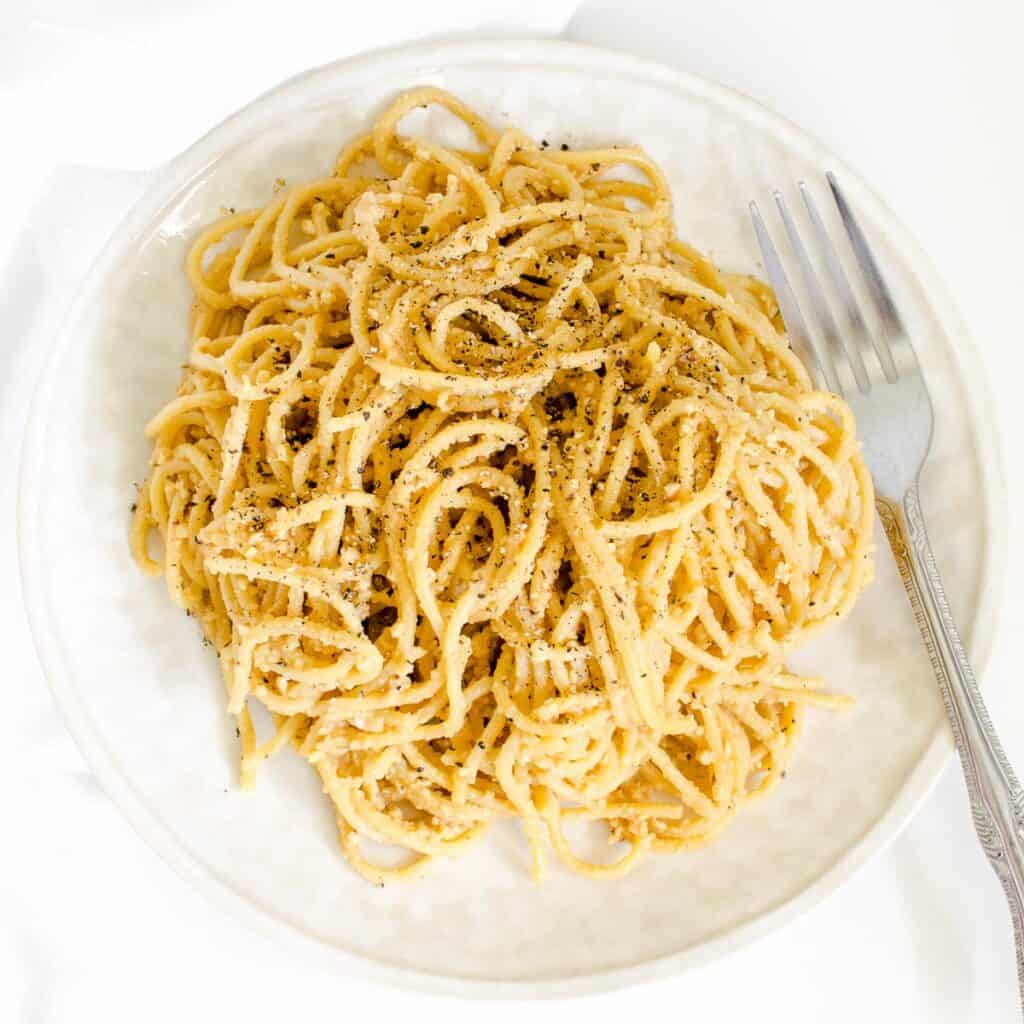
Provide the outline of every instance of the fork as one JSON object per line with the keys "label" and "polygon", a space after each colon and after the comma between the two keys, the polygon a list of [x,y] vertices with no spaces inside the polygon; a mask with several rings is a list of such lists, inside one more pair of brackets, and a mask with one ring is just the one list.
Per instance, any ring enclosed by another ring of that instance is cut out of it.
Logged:
{"label": "fork", "polygon": [[749,203],[755,232],[791,343],[820,384],[844,397],[854,412],[865,458],[875,483],[877,508],[938,682],[966,780],[975,830],[1007,896],[1015,935],[1018,984],[1024,1001],[1024,794],[994,730],[952,615],[929,542],[918,491],[919,474],[929,451],[933,429],[933,407],[913,346],[864,234],[833,174],[827,181],[881,329],[870,330],[834,244],[805,182],[798,183],[816,249],[845,327],[841,330],[808,250],[781,192],[773,193],[793,256],[790,270],[798,273],[819,331],[809,328],[786,270],[756,203]]}

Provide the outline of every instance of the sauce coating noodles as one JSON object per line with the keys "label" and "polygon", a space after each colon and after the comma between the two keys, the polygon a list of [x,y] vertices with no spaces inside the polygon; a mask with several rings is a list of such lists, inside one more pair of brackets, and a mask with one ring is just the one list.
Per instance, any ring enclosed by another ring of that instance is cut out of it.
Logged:
{"label": "sauce coating noodles", "polygon": [[[315,767],[336,809],[342,848],[356,870],[376,883],[418,875],[436,858],[462,854],[498,817],[521,817],[539,879],[548,850],[586,876],[613,877],[654,851],[676,851],[711,840],[745,804],[778,781],[809,706],[843,703],[785,666],[786,653],[845,614],[869,579],[873,495],[848,408],[838,396],[816,390],[786,342],[771,291],[753,279],[723,273],[675,235],[668,182],[642,150],[616,147],[581,152],[539,144],[515,128],[497,130],[449,94],[427,87],[399,97],[369,133],[345,146],[330,177],[280,189],[265,208],[230,214],[200,233],[187,263],[195,294],[190,352],[179,393],[147,427],[154,451],[132,524],[132,550],[144,571],[163,574],[173,600],[196,617],[217,653],[240,736],[242,783],[249,785],[260,762],[290,744]],[[407,112],[438,103],[469,126],[478,146],[464,152],[398,133]],[[611,864],[586,861],[569,847],[566,819],[600,820],[626,852]],[[260,741],[248,710],[256,700],[272,713],[274,734]],[[404,850],[400,863],[375,861],[366,838]]]}

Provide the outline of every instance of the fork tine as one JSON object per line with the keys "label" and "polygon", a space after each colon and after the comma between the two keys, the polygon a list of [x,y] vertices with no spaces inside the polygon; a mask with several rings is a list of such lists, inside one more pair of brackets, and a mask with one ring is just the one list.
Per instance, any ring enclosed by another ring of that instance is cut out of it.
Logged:
{"label": "fork tine", "polygon": [[867,374],[858,352],[854,348],[852,357],[841,336],[824,293],[798,229],[781,192],[776,190],[773,194],[798,264],[817,319],[825,338],[825,343],[838,369],[844,365],[850,365],[858,388],[864,393],[869,389]]}
{"label": "fork tine", "polygon": [[868,331],[848,277],[844,269],[808,187],[803,180],[798,185],[815,236],[818,249],[822,256],[845,313],[848,329],[847,351],[852,362],[861,392],[867,392],[870,386],[862,348],[869,338],[884,372],[885,362],[879,345],[872,333]]}
{"label": "fork tine", "polygon": [[833,392],[839,393],[839,384],[835,368],[828,353],[823,351],[815,343],[806,323],[779,256],[756,203],[751,201],[749,208],[759,246],[763,256],[768,277],[775,291],[787,332],[799,356],[812,370],[817,369],[817,375],[824,378],[825,386]]}
{"label": "fork tine", "polygon": [[827,172],[826,177],[856,258],[866,281],[884,330],[884,336],[872,337],[887,380],[894,382],[898,375],[890,345],[893,338],[906,337],[906,332],[891,295],[868,243],[833,173]]}

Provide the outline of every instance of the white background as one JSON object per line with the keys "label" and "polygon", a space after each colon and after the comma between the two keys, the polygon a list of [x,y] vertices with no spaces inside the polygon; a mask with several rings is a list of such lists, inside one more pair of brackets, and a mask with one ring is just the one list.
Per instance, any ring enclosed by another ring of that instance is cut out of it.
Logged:
{"label": "white background", "polygon": [[1024,496],[1024,462],[1018,454],[1024,339],[1024,119],[1023,4],[1018,0],[797,0],[692,2],[688,0],[376,0],[179,0],[154,11],[136,0],[31,0],[26,5],[0,0],[0,557],[0,656],[4,737],[0,747],[0,1020],[17,1022],[264,1021],[415,1015],[428,1023],[476,1012],[497,1020],[667,1016],[722,1022],[1000,1022],[1020,1020],[1009,925],[1001,893],[973,838],[957,764],[951,763],[938,787],[898,842],[836,895],[788,928],[727,959],[669,982],[565,1004],[474,1006],[371,986],[310,967],[220,914],[178,880],[124,823],[95,783],[53,708],[27,633],[18,589],[14,521],[17,457],[37,356],[88,262],[153,168],[257,93],[304,68],[373,47],[453,35],[556,35],[627,49],[711,77],[749,93],[817,135],[870,181],[923,243],[956,294],[988,369],[1001,426],[1012,523],[1007,588],[994,656],[985,680],[991,709],[1012,759],[1024,769],[1024,704],[1016,642],[1024,630],[1024,543],[1015,527]]}

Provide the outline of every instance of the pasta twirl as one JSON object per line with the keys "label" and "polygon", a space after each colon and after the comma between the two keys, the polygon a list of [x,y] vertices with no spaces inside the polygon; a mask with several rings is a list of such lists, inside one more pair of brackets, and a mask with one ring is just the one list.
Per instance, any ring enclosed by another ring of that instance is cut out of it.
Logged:
{"label": "pasta twirl", "polygon": [[[746,802],[768,791],[780,777],[809,706],[843,703],[785,666],[786,653],[845,614],[869,579],[873,494],[846,404],[815,389],[787,344],[770,290],[752,279],[723,273],[675,235],[668,186],[659,168],[638,149],[554,150],[514,129],[497,130],[449,94],[428,87],[399,97],[369,134],[347,145],[330,177],[282,189],[265,208],[229,215],[200,234],[187,263],[195,295],[190,352],[179,393],[148,426],[153,459],[133,517],[132,550],[144,571],[164,574],[174,601],[197,618],[220,658],[230,711],[239,721],[242,783],[250,784],[259,763],[289,744],[314,765],[336,809],[342,848],[356,870],[376,883],[419,875],[435,858],[461,855],[498,817],[521,817],[539,878],[551,850],[572,869],[597,878],[627,872],[651,851],[676,851],[713,839]],[[465,121],[478,147],[461,152],[398,131],[408,111],[435,103]],[[569,846],[563,823],[579,818],[601,822],[626,852],[612,864],[586,862]],[[275,732],[260,742],[248,710],[253,700],[270,710]],[[376,862],[365,839],[405,850],[400,866]]]}

